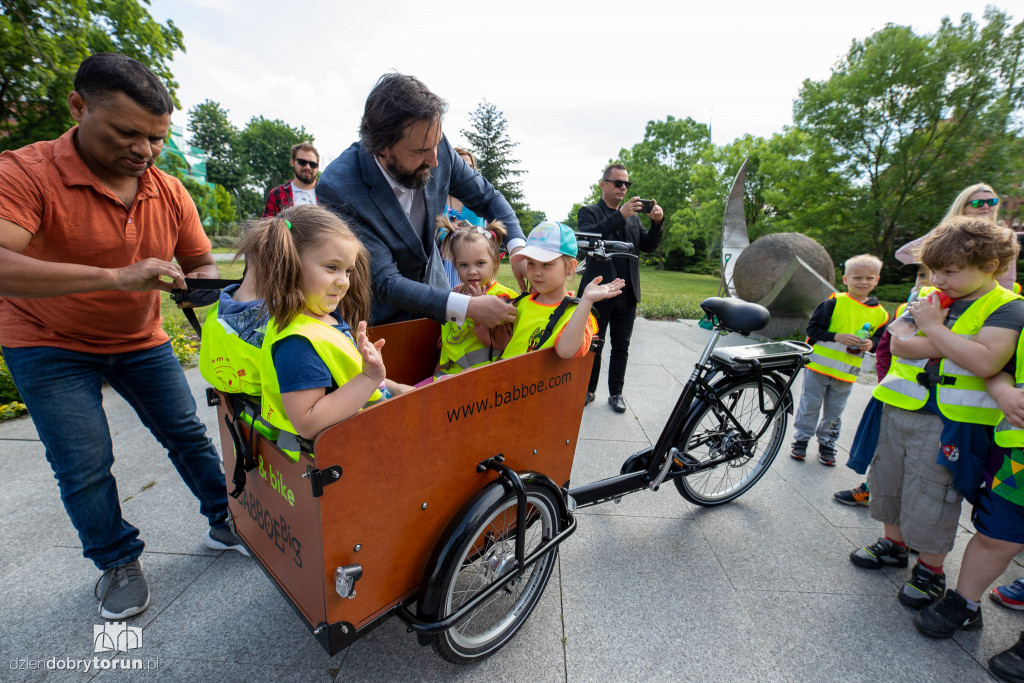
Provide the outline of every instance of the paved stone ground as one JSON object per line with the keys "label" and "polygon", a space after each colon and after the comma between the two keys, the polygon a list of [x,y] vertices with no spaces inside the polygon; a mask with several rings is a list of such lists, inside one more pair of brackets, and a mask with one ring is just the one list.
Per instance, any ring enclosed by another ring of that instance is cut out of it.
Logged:
{"label": "paved stone ground", "polygon": [[[688,680],[826,681],[911,679],[964,682],[990,680],[984,662],[1013,642],[1024,625],[1024,616],[984,602],[985,628],[944,641],[929,641],[912,628],[912,612],[894,597],[910,570],[864,571],[849,564],[848,552],[881,534],[865,508],[838,505],[831,493],[858,484],[860,477],[845,467],[825,468],[812,457],[802,463],[789,459],[785,449],[762,481],[739,500],[718,508],[691,507],[670,486],[579,511],[579,531],[563,545],[557,565],[539,606],[514,641],[490,659],[471,667],[452,667],[424,647],[394,618],[335,657],[328,657],[267,577],[247,557],[207,550],[201,541],[206,527],[194,501],[157,444],[122,400],[111,392],[105,403],[114,436],[117,475],[125,516],[141,529],[147,545],[143,558],[152,591],[151,608],[128,623],[144,630],[143,648],[115,656],[93,653],[93,627],[101,624],[92,590],[98,572],[84,559],[31,423],[26,417],[0,425],[0,545],[0,651],[3,680],[210,680],[227,681],[496,680],[565,681],[669,679]],[[618,416],[607,404],[605,390],[585,412],[572,476],[576,484],[616,474],[624,458],[655,440],[709,333],[691,323],[637,321],[625,394],[629,412]],[[871,387],[858,383],[847,408],[839,461],[843,463]],[[46,670],[47,663],[92,658],[111,667],[136,659],[151,670]],[[954,583],[962,550],[972,531],[965,507],[958,544],[946,567]],[[206,386],[197,371],[187,373],[198,398]],[[202,416],[213,430],[215,413],[200,399]],[[1008,582],[1024,571],[1015,565],[1000,580]],[[750,343],[733,335],[722,343]],[[21,663],[44,668],[19,671]]]}

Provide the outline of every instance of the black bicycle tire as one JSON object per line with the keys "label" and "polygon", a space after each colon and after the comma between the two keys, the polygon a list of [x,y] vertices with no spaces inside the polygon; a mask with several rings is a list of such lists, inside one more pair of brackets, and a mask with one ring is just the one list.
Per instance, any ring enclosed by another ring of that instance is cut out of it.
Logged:
{"label": "black bicycle tire", "polygon": [[[440,656],[450,662],[462,665],[478,661],[492,655],[507,643],[523,625],[536,606],[550,578],[557,556],[557,547],[549,551],[531,567],[517,582],[526,584],[499,622],[503,624],[482,637],[469,636],[458,631],[499,600],[505,599],[509,593],[502,591],[447,630],[434,635],[433,646]],[[438,604],[428,610],[442,618],[452,613],[459,606],[452,603],[455,583],[468,567],[478,567],[485,570],[477,588],[482,589],[494,579],[486,573],[490,550],[482,552],[473,549],[492,526],[493,521],[501,515],[505,527],[501,535],[508,539],[514,539],[514,529],[510,530],[507,525],[515,521],[516,497],[514,491],[508,491],[488,507],[480,523],[463,535],[457,552],[453,553],[441,569],[442,589],[435,594]],[[553,537],[560,529],[559,505],[554,493],[546,487],[526,485],[527,502],[539,511],[527,527],[533,527],[539,520],[543,527],[540,534],[533,533],[536,529],[527,528],[526,554],[545,538]],[[514,542],[503,549],[502,554],[507,558],[514,553]],[[464,604],[475,596],[471,588],[459,603]]]}
{"label": "black bicycle tire", "polygon": [[[757,456],[754,466],[734,482],[730,477],[730,469],[745,467],[754,459],[753,454],[740,463],[739,459],[723,463],[704,471],[674,479],[677,490],[689,502],[702,506],[715,506],[730,502],[742,495],[757,483],[768,470],[782,446],[788,421],[788,412],[784,409],[778,411],[774,419],[755,442],[755,451],[765,438],[769,438],[769,444],[765,451]],[[686,419],[676,446],[680,451],[684,451],[692,458],[702,460],[693,452],[694,437],[707,415],[714,414],[715,404],[701,401],[694,405]],[[743,417],[751,413],[762,415],[757,397],[757,380],[750,378],[729,378],[712,386],[720,401],[738,390],[751,389],[751,399],[743,415],[737,415],[737,420],[742,421]],[[699,491],[696,482],[701,481],[710,481],[713,476],[731,482],[724,490],[711,496]],[[774,402],[766,405],[771,408],[784,398],[781,388],[766,379],[763,384],[766,393],[774,397]],[[743,424],[745,428],[757,435],[763,425]],[[701,439],[709,436],[713,441],[716,437],[714,430],[700,434]],[[728,437],[727,430],[722,430],[718,434],[723,440]],[[714,415],[720,426],[724,421]]]}

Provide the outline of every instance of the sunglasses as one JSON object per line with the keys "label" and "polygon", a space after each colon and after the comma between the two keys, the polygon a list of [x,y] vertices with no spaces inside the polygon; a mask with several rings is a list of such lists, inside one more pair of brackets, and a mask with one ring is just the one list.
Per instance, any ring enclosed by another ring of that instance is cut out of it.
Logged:
{"label": "sunglasses", "polygon": [[608,182],[614,184],[615,188],[620,188],[624,187],[627,189],[629,189],[631,185],[631,181],[615,180],[605,179],[604,182]]}
{"label": "sunglasses", "polygon": [[314,170],[318,168],[318,162],[306,160],[299,158],[294,159],[300,166],[305,167],[307,166]]}
{"label": "sunglasses", "polygon": [[999,202],[999,198],[991,198],[987,199],[970,200],[969,205],[973,208],[979,208],[987,204],[988,206],[993,207],[997,206]]}

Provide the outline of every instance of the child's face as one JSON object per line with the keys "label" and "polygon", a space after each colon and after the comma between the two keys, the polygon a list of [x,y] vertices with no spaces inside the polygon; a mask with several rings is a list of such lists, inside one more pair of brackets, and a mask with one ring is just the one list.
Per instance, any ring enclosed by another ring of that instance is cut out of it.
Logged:
{"label": "child's face", "polygon": [[545,294],[566,290],[566,283],[572,272],[573,266],[560,257],[548,262],[542,262],[530,258],[526,258],[527,272],[527,278],[538,293]]}
{"label": "child's face", "polygon": [[914,287],[919,291],[922,287],[931,286],[930,271],[927,267],[922,264],[919,264]]}
{"label": "child's face", "polygon": [[467,285],[475,285],[485,289],[492,283],[496,265],[490,247],[484,239],[474,239],[470,241],[465,241],[455,250],[454,257],[455,267],[461,281]]}
{"label": "child's face", "polygon": [[986,286],[994,280],[993,273],[998,262],[994,261],[983,268],[969,265],[947,265],[931,270],[931,284],[953,299],[976,299],[989,290]]}
{"label": "child's face", "polygon": [[849,267],[848,272],[843,275],[843,282],[847,287],[850,293],[859,297],[867,297],[877,284],[879,279],[879,272],[877,268],[867,264],[854,264]]}
{"label": "child's face", "polygon": [[324,241],[317,247],[306,251],[300,257],[302,268],[302,289],[305,300],[306,311],[315,316],[325,316],[336,309],[349,288],[349,279],[355,267],[358,251],[358,245],[351,240],[336,236],[332,236]]}

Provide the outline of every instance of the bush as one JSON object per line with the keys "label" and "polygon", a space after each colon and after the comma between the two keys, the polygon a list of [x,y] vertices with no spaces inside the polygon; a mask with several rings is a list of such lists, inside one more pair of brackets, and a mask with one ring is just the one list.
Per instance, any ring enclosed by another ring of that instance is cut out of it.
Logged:
{"label": "bush", "polygon": [[653,302],[640,302],[637,307],[637,314],[647,319],[658,320],[693,319],[700,319],[704,313],[697,302],[685,302],[655,301]]}
{"label": "bush", "polygon": [[16,417],[26,412],[25,405],[21,402],[21,398],[15,386],[9,371],[2,357],[0,357],[0,421]]}
{"label": "bush", "polygon": [[872,295],[883,301],[890,301],[902,303],[907,300],[913,287],[913,282],[899,283],[880,285],[873,290]]}

